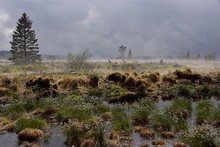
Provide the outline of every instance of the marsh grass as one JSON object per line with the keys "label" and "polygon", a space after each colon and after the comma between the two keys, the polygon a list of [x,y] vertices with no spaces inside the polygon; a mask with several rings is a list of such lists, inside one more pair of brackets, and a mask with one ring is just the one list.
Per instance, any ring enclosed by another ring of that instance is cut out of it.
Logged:
{"label": "marsh grass", "polygon": [[189,146],[196,147],[213,147],[217,146],[216,141],[217,143],[217,135],[214,130],[209,127],[197,127],[199,128],[194,128],[187,131],[183,132],[179,134],[179,138],[184,142],[188,144]]}
{"label": "marsh grass", "polygon": [[125,89],[120,86],[116,84],[112,84],[112,85],[107,86],[105,90],[104,90],[106,94],[107,97],[112,98],[117,98],[126,94],[127,92]]}
{"label": "marsh grass", "polygon": [[51,137],[49,134],[47,134],[43,136],[43,140],[45,144],[49,144]]}
{"label": "marsh grass", "polygon": [[204,97],[208,96],[210,92],[210,87],[207,85],[201,85],[198,90],[198,94]]}
{"label": "marsh grass", "polygon": [[212,110],[214,106],[210,101],[206,100],[201,100],[197,102],[196,105],[196,114],[197,118],[196,119],[198,124],[201,124],[208,120],[210,116]]}
{"label": "marsh grass", "polygon": [[19,113],[26,112],[25,107],[24,109],[24,104],[20,102],[16,103],[14,103],[10,105],[9,106],[2,109],[1,112],[4,116],[9,116],[16,117]]}
{"label": "marsh grass", "polygon": [[69,117],[79,119],[77,120],[82,121],[89,120],[91,117],[92,119],[92,112],[90,108],[87,108],[87,106],[82,107],[80,106],[76,106],[73,108],[69,109],[65,112],[65,114],[66,112]]}
{"label": "marsh grass", "polygon": [[18,100],[20,96],[17,92],[11,91],[9,93],[9,97],[10,95],[13,99],[17,99]]}
{"label": "marsh grass", "polygon": [[216,87],[212,88],[211,87],[210,94],[210,95],[216,97],[216,98],[220,98],[220,88]]}
{"label": "marsh grass", "polygon": [[150,123],[156,130],[161,131],[170,131],[172,123],[169,117],[165,113],[158,110],[159,111],[153,111],[149,117]]}
{"label": "marsh grass", "polygon": [[169,117],[171,121],[171,125],[175,128],[176,131],[179,131],[187,129],[187,119],[191,113],[192,112],[192,108],[191,103],[189,100],[185,99],[175,99],[172,104],[171,106],[165,108],[164,110],[164,114],[168,116]]}
{"label": "marsh grass", "polygon": [[93,137],[96,145],[96,147],[103,147],[105,144],[105,126],[101,124],[100,125],[96,125],[92,130],[91,137]]}
{"label": "marsh grass", "polygon": [[31,99],[27,99],[24,104],[24,107],[26,111],[31,111],[37,108],[37,104],[36,104],[35,100]]}
{"label": "marsh grass", "polygon": [[143,100],[139,102],[137,102],[134,104],[133,104],[132,108],[134,112],[133,113],[132,118],[134,122],[133,123],[133,124],[138,125],[145,125],[149,123],[149,117],[152,112],[156,110],[156,106],[154,101],[149,99],[147,100]]}
{"label": "marsh grass", "polygon": [[124,107],[120,105],[114,105],[111,109],[113,116],[113,118],[111,122],[112,123],[112,127],[117,130],[121,131],[130,132],[131,130],[131,120],[127,113],[126,112]]}
{"label": "marsh grass", "polygon": [[98,115],[102,114],[106,112],[110,112],[111,111],[109,105],[105,103],[100,103],[96,105],[95,108],[95,113]]}
{"label": "marsh grass", "polygon": [[83,139],[84,140],[87,136],[87,131],[85,130],[83,130],[82,125],[81,125],[77,123],[76,124],[72,124],[72,125],[67,127],[64,129],[64,133],[66,137],[67,143],[70,147],[70,145],[80,146],[80,145]]}
{"label": "marsh grass", "polygon": [[41,118],[37,117],[32,117],[34,118],[22,118],[18,119],[16,123],[17,129],[19,131],[23,130],[27,128],[42,129],[40,130],[45,129],[47,128],[47,124],[45,120]]}
{"label": "marsh grass", "polygon": [[104,94],[102,90],[97,88],[89,88],[87,94],[88,92],[88,96],[95,96],[100,97],[104,96]]}
{"label": "marsh grass", "polygon": [[177,89],[177,94],[184,97],[187,97],[192,95],[194,91],[193,92],[193,87],[191,86],[178,86]]}
{"label": "marsh grass", "polygon": [[214,107],[211,112],[210,115],[210,120],[214,120],[215,122],[215,120],[220,121],[220,107]]}

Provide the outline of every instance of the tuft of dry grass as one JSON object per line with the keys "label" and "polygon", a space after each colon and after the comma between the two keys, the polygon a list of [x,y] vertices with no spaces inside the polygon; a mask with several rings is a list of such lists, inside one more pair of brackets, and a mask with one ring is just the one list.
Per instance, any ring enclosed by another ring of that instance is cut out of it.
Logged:
{"label": "tuft of dry grass", "polygon": [[57,83],[62,89],[67,90],[74,90],[78,88],[78,86],[88,87],[87,86],[89,85],[89,81],[88,81],[87,77],[81,76],[77,77],[71,76],[67,76],[69,77],[65,77],[59,80]]}
{"label": "tuft of dry grass", "polygon": [[22,130],[18,135],[19,140],[22,141],[33,141],[37,140],[41,137],[43,136],[43,132],[41,130],[37,129],[25,128],[27,129]]}

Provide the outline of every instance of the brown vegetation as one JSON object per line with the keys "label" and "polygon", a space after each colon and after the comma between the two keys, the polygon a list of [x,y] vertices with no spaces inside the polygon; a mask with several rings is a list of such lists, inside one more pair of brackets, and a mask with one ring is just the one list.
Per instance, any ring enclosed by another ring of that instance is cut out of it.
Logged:
{"label": "brown vegetation", "polygon": [[22,141],[33,141],[37,140],[41,137],[43,136],[43,132],[41,130],[37,129],[32,129],[28,128],[23,130],[18,134],[18,137],[21,142]]}
{"label": "brown vegetation", "polygon": [[177,77],[179,79],[185,79],[192,80],[192,81],[201,79],[203,77],[199,74],[195,73],[191,73],[191,71],[187,71],[183,72],[185,71],[176,70],[174,73]]}
{"label": "brown vegetation", "polygon": [[95,142],[94,143],[93,139],[88,139],[84,140],[81,144],[80,147],[96,147]]}
{"label": "brown vegetation", "polygon": [[181,141],[177,141],[174,145],[174,147],[187,147],[187,145]]}

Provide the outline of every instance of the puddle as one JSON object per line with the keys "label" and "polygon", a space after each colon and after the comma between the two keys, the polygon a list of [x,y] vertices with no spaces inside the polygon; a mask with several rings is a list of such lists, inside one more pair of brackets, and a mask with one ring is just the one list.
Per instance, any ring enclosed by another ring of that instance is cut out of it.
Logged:
{"label": "puddle", "polygon": [[[65,137],[62,132],[62,130],[60,126],[51,126],[50,130],[45,134],[49,134],[50,138],[48,143],[45,143],[43,139],[39,143],[41,147],[66,147],[65,143]],[[0,134],[0,147],[18,147],[18,139],[16,134],[14,133],[7,133],[5,134]],[[139,133],[135,132],[133,132],[132,131],[131,136],[133,139],[131,143],[131,146],[133,147],[137,147],[142,145],[145,144],[149,145],[149,147],[153,147],[152,142],[152,140],[145,139],[140,136]],[[188,123],[189,128],[192,128],[196,126],[196,115],[195,108],[196,102],[192,102],[192,112],[190,116],[187,121]],[[159,110],[163,110],[166,107],[171,105],[172,103],[172,101],[165,101],[161,100],[155,105],[157,106]],[[176,139],[164,139],[165,142],[167,147],[172,147],[173,145],[176,141]],[[211,98],[210,101],[216,106],[220,106],[220,102],[213,98]],[[127,115],[131,115],[131,108],[130,110],[128,106],[126,109]],[[159,140],[160,137],[157,132],[156,138],[158,138]]]}
{"label": "puddle", "polygon": [[43,142],[43,141],[39,144],[41,144],[41,147],[57,147],[55,146],[60,147],[66,147],[65,142],[64,144],[65,139],[64,134],[63,136],[62,130],[61,128],[57,126],[53,126],[48,134],[50,134],[50,139],[48,143]]}
{"label": "puddle", "polygon": [[[148,140],[143,138],[138,134],[140,133],[132,132],[131,136],[133,139],[131,146],[134,147],[138,147],[144,144],[149,145],[149,147],[154,147],[154,145],[152,145],[152,140]],[[168,147],[172,147],[175,141],[175,139],[169,140],[171,139],[163,139],[165,142],[165,146]],[[159,139],[157,136],[156,139]]]}
{"label": "puddle", "polygon": [[18,147],[18,139],[16,134],[14,133],[8,133],[4,134],[1,134],[0,137],[0,147]]}
{"label": "puddle", "polygon": [[133,140],[132,142],[132,146],[137,147],[143,144],[149,144],[152,142],[149,140],[147,140],[141,137],[140,136],[138,133],[134,132],[132,132],[131,136]]}
{"label": "puddle", "polygon": [[171,101],[167,101],[159,100],[156,104],[156,105],[159,110],[163,110],[163,108],[164,108],[171,105],[173,103]]}
{"label": "puddle", "polygon": [[[64,145],[65,138],[60,127],[56,126],[52,127],[54,128],[51,128],[50,132],[46,134],[50,134],[50,139],[48,143],[44,143],[44,140],[40,141],[40,146],[43,147],[66,147],[65,143]],[[8,133],[4,134],[1,134],[0,137],[0,147],[19,147],[18,142],[19,142],[18,139],[17,135],[14,133]]]}
{"label": "puddle", "polygon": [[210,102],[214,104],[214,106],[219,107],[220,107],[220,101],[215,99],[213,96],[210,100]]}
{"label": "puddle", "polygon": [[196,120],[196,110],[195,112],[196,107],[196,103],[194,102],[191,103],[192,107],[192,111],[189,118],[187,120],[189,129],[190,128],[192,128],[196,126],[197,125]]}

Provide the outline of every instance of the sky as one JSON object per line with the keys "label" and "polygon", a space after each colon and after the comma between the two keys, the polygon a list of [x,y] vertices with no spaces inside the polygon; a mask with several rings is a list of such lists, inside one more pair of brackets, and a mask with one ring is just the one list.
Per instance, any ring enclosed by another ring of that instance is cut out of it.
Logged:
{"label": "sky", "polygon": [[69,53],[77,54],[88,48],[94,57],[116,57],[119,55],[118,48],[122,45],[127,46],[126,56],[130,48],[134,56],[169,56],[167,55],[177,56],[186,55],[188,50],[192,56],[199,54],[203,56],[209,53],[215,53],[220,56],[220,0],[109,0],[111,1],[103,0],[0,0],[0,50],[10,50],[10,45],[9,43],[12,39],[12,32],[15,30],[17,21],[25,11],[33,22],[32,27],[35,30],[38,41],[41,54],[62,55],[66,55]]}

